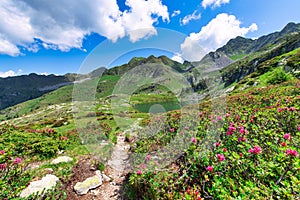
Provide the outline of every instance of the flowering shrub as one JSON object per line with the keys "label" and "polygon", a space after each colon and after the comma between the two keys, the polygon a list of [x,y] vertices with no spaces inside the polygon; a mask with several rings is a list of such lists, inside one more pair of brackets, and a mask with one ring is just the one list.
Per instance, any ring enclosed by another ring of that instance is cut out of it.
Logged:
{"label": "flowering shrub", "polygon": [[[0,199],[19,199],[18,195],[28,184],[35,174],[31,170],[26,170],[29,163],[33,161],[45,160],[56,156],[59,150],[67,149],[79,144],[80,142],[77,132],[74,130],[70,130],[63,133],[51,128],[46,128],[38,129],[30,127],[18,127],[6,124],[0,127],[1,131],[0,140]],[[49,194],[54,200],[53,194]],[[59,191],[55,192],[60,195]],[[32,199],[39,198],[37,197]]]}
{"label": "flowering shrub", "polygon": [[[201,109],[196,120],[192,117],[185,120],[187,129],[179,127],[178,121],[175,116],[179,112],[169,113],[165,126],[167,130],[163,130],[152,138],[144,138],[131,148],[133,152],[149,152],[159,149],[159,145],[164,146],[177,134],[188,137],[189,147],[180,158],[175,161],[164,171],[156,171],[148,172],[144,169],[142,175],[131,174],[128,187],[145,198],[154,199],[195,199],[199,198],[208,199],[295,199],[300,196],[300,187],[294,187],[300,184],[299,172],[300,168],[299,150],[300,138],[300,120],[299,116],[300,81],[289,83],[284,83],[263,88],[258,88],[227,96],[227,107],[226,114],[211,113],[211,105],[209,101],[200,103],[199,108]],[[174,133],[170,133],[169,128],[174,128]],[[212,123],[216,129],[211,131]],[[208,143],[204,150],[202,145]],[[219,98],[220,103],[226,100]],[[199,192],[194,196],[194,191]]]}
{"label": "flowering shrub", "polygon": [[253,154],[257,154],[261,153],[261,148],[258,146],[254,146],[254,148],[249,149],[249,153]]}
{"label": "flowering shrub", "polygon": [[16,198],[18,194],[23,188],[22,186],[26,185],[30,180],[31,176],[30,177],[29,173],[25,172],[25,165],[22,160],[21,158],[12,156],[12,152],[10,151],[1,150],[0,159],[0,199],[7,199],[7,198],[11,199]]}

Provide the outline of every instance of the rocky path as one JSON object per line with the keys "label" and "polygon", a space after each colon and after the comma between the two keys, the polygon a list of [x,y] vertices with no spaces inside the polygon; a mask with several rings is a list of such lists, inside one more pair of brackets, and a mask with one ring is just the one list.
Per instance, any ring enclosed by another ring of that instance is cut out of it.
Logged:
{"label": "rocky path", "polygon": [[92,189],[83,195],[75,194],[74,187],[76,183],[81,182],[85,180],[90,177],[95,177],[95,171],[90,171],[90,159],[86,160],[80,160],[76,167],[73,168],[75,176],[73,176],[67,185],[68,195],[67,200],[115,200],[124,199],[123,195],[123,191],[125,180],[130,168],[128,160],[129,157],[128,152],[130,145],[125,142],[125,133],[121,133],[117,138],[117,143],[114,147],[112,155],[105,170],[103,175],[109,179],[109,181],[105,180],[102,176],[102,182],[101,186]]}
{"label": "rocky path", "polygon": [[108,165],[106,171],[107,175],[112,178],[111,182],[104,183],[101,187],[98,188],[98,194],[96,199],[105,199],[115,200],[124,199],[123,193],[125,180],[127,175],[130,171],[129,154],[128,152],[130,147],[129,143],[125,142],[125,136],[128,131],[131,134],[135,133],[141,128],[138,124],[141,119],[140,117],[135,123],[131,125],[131,127],[117,136],[117,143],[113,151],[111,158],[108,162]]}
{"label": "rocky path", "polygon": [[125,135],[124,133],[118,136],[117,137],[117,143],[115,147],[111,158],[108,162],[107,170],[108,174],[107,175],[112,178],[112,182],[104,183],[99,189],[99,199],[109,199],[113,200],[120,199],[124,199],[122,193],[123,193],[123,189],[124,183],[126,176],[129,172],[130,168],[129,164],[128,159],[129,158],[128,151],[130,147],[128,143],[125,142]]}
{"label": "rocky path", "polygon": [[[129,143],[125,142],[125,135],[129,130],[130,134],[140,127],[136,123],[128,129],[117,136],[117,143],[114,147],[110,160],[108,160],[105,171],[101,173],[99,170],[96,170],[94,165],[92,164],[95,158],[92,156],[85,156],[79,157],[77,163],[72,169],[72,176],[67,181],[63,181],[61,187],[67,191],[67,200],[115,200],[124,199],[124,187],[127,176],[130,171],[129,154],[129,150],[130,146]],[[44,187],[44,183],[46,179],[54,177],[53,184],[50,188],[57,184],[56,183],[62,181],[52,174],[56,172],[51,169],[50,173],[38,182],[32,181],[31,185],[32,187],[26,188],[20,196],[25,197],[36,191],[42,191]],[[53,164],[57,164],[61,162],[71,162],[73,159],[67,156],[61,156],[51,162]],[[44,181],[43,184],[40,183]]]}

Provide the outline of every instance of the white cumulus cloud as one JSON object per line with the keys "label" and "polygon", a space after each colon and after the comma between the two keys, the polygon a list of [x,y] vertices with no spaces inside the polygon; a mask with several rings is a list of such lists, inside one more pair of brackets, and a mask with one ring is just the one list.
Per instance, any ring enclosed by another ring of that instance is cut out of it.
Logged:
{"label": "white cumulus cloud", "polygon": [[177,53],[175,54],[171,57],[171,59],[180,63],[183,63],[184,61],[184,60],[181,55],[182,54]]}
{"label": "white cumulus cloud", "polygon": [[201,14],[199,13],[198,15],[196,9],[192,14],[186,16],[182,19],[180,19],[180,23],[181,25],[185,25],[187,24],[192,20],[196,20],[201,18]]}
{"label": "white cumulus cloud", "polygon": [[213,7],[212,8],[218,7],[222,6],[220,5],[223,4],[230,3],[230,0],[203,0],[202,2],[202,6],[205,8],[209,6]]}
{"label": "white cumulus cloud", "polygon": [[171,17],[174,17],[181,14],[181,11],[179,10],[174,10],[172,14],[171,13]]}
{"label": "white cumulus cloud", "polygon": [[124,11],[121,18],[123,27],[129,36],[130,40],[133,42],[137,41],[145,37],[148,37],[152,35],[156,34],[156,30],[153,25],[155,23],[158,21],[158,17],[161,17],[163,21],[169,22],[169,15],[168,11],[167,6],[162,5],[161,1],[159,0],[143,1],[145,0],[136,1],[138,0],[126,0],[125,4],[132,9],[128,11]]}
{"label": "white cumulus cloud", "polygon": [[182,54],[184,58],[190,61],[195,61],[201,58],[198,48],[203,49],[207,52],[215,50],[220,47],[226,44],[229,40],[238,36],[245,36],[247,33],[255,31],[258,29],[258,26],[254,23],[247,27],[241,27],[241,22],[234,15],[230,15],[223,13],[216,16],[216,18],[212,19],[207,25],[202,27],[200,32],[196,33],[191,33],[185,40],[181,45]]}
{"label": "white cumulus cloud", "polygon": [[[133,42],[157,33],[154,26],[160,18],[165,22],[169,22],[169,15],[167,6],[163,5],[161,0],[126,0],[125,4],[130,8],[124,11],[120,11],[117,0],[96,0],[92,1],[88,0],[66,0],[62,1],[56,0],[47,1],[35,0],[0,0],[0,54],[7,54],[12,56],[16,56],[20,54],[20,47],[24,47],[30,51],[36,52],[38,49],[36,45],[32,45],[38,41],[45,48],[57,49],[63,51],[68,51],[72,48],[82,49],[82,43],[84,38],[92,32],[97,33],[113,41],[128,35]],[[142,31],[132,31],[137,29],[142,29]]]}
{"label": "white cumulus cloud", "polygon": [[204,50],[202,46],[200,46],[199,42],[188,37],[187,37],[183,43],[181,45],[181,55],[185,60],[192,61],[199,61],[206,55],[206,51]]}
{"label": "white cumulus cloud", "polygon": [[5,72],[1,72],[0,70],[0,77],[3,78],[15,76],[20,75],[23,71],[20,69],[16,72],[12,70],[9,70]]}

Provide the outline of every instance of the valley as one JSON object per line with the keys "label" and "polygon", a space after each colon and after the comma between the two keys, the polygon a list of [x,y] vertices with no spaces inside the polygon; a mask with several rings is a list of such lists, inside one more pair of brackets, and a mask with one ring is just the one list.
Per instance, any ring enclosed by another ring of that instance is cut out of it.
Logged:
{"label": "valley", "polygon": [[[29,194],[25,199],[188,199],[297,199],[300,195],[300,157],[300,28],[300,24],[290,23],[280,31],[253,40],[240,37],[231,40],[224,46],[206,55],[201,61],[180,63],[172,60],[165,56],[134,57],[128,63],[108,69],[100,68],[86,75],[71,74],[63,76],[26,75],[19,77],[0,79],[3,89],[19,95],[17,102],[7,94],[0,97],[8,99],[0,112],[0,199],[21,199],[20,194],[33,181],[40,180],[48,174],[55,175],[58,179],[54,187],[43,191],[43,195]],[[35,90],[27,91],[17,85],[10,90],[11,81],[21,80],[35,76],[41,93],[36,93],[37,86],[25,86]],[[88,189],[86,194],[81,194],[74,188],[76,184],[92,177],[98,185]],[[54,164],[52,159],[67,155],[73,160]]]}

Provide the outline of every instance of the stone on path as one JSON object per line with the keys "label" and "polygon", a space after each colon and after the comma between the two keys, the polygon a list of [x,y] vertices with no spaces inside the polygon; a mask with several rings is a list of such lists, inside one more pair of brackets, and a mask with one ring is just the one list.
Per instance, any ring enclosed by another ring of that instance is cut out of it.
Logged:
{"label": "stone on path", "polygon": [[40,180],[36,181],[30,183],[28,187],[23,190],[20,195],[21,198],[25,198],[31,195],[31,194],[38,193],[42,192],[43,190],[47,190],[52,188],[56,186],[56,185],[59,180],[59,178],[54,175],[50,174],[48,174]]}
{"label": "stone on path", "polygon": [[103,182],[110,182],[112,179],[104,174],[103,172],[102,175]]}
{"label": "stone on path", "polygon": [[51,162],[51,164],[56,164],[64,162],[69,162],[74,161],[72,160],[74,159],[67,156],[61,156],[59,157],[58,157]]}
{"label": "stone on path", "polygon": [[95,176],[87,178],[87,179],[82,182],[78,182],[74,187],[75,192],[80,195],[87,194],[87,192],[91,189],[93,189],[99,187],[101,184],[102,186],[102,176],[100,171],[98,169]]}

